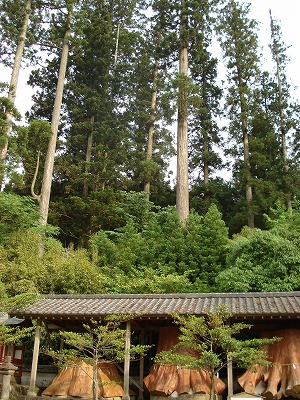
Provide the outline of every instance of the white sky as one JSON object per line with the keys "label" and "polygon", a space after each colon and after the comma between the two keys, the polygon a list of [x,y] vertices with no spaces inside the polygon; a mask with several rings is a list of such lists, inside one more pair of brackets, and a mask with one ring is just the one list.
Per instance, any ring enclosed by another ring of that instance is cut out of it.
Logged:
{"label": "white sky", "polygon": [[300,102],[300,42],[299,38],[300,10],[300,0],[249,0],[246,2],[251,4],[251,16],[255,19],[259,21],[259,29],[260,27],[259,39],[264,48],[264,56],[268,59],[270,59],[270,52],[268,45],[270,42],[270,25],[269,10],[271,9],[273,19],[279,22],[281,26],[282,39],[287,47],[290,46],[286,52],[290,59],[287,68],[287,78],[292,87],[299,87],[294,93],[294,95]]}
{"label": "white sky", "polygon": [[[269,10],[271,8],[273,19],[279,21],[282,29],[282,39],[287,46],[290,46],[287,53],[290,59],[287,68],[287,76],[289,81],[293,87],[299,87],[293,94],[300,102],[300,41],[299,37],[300,13],[300,0],[248,0],[247,3],[251,3],[251,7],[252,11],[251,16],[259,21],[260,30],[259,37],[260,42],[264,49],[264,58],[266,58],[266,62],[270,62],[270,51],[268,47],[270,40],[270,31]],[[19,84],[17,94],[16,106],[22,115],[30,108],[32,91],[26,84],[28,74],[23,69],[19,80]],[[10,69],[4,69],[0,64],[0,81],[9,82],[10,76]],[[269,68],[272,68],[271,63]],[[238,0],[244,2],[244,0]]]}

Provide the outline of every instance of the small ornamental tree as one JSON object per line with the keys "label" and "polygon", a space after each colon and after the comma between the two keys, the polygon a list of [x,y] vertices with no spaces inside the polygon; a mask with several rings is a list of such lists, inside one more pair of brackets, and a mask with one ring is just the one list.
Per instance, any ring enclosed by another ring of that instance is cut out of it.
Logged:
{"label": "small ornamental tree", "polygon": [[[1,271],[0,273],[0,313],[4,314],[8,313],[12,310],[21,309],[30,304],[34,303],[38,299],[38,295],[35,293],[22,293],[13,297],[9,297],[5,289],[5,285],[1,282]],[[34,331],[35,327],[33,326],[28,327],[20,326],[11,326],[6,324],[5,320],[0,323],[0,346],[7,345],[13,345],[22,343],[24,339],[30,337]]]}
{"label": "small ornamental tree", "polygon": [[[111,315],[99,321],[91,320],[89,324],[83,324],[84,332],[64,331],[59,332],[65,343],[69,347],[59,351],[51,350],[44,350],[45,353],[49,355],[62,366],[73,365],[78,366],[78,359],[82,360],[90,364],[92,363],[93,369],[93,376],[90,377],[93,383],[93,400],[98,400],[98,390],[100,383],[98,379],[98,371],[101,362],[110,363],[124,361],[127,355],[125,346],[126,336],[126,329],[122,328],[121,324],[132,319],[133,315]],[[130,345],[130,359],[143,356],[149,347],[146,345]]]}
{"label": "small ornamental tree", "polygon": [[[179,325],[180,332],[179,341],[170,351],[163,351],[156,355],[155,362],[161,364],[175,364],[183,366],[190,369],[202,369],[208,372],[211,380],[210,393],[210,400],[214,400],[214,377],[222,368],[226,366],[229,359],[236,363],[238,367],[248,368],[255,364],[268,364],[267,355],[262,346],[273,342],[279,338],[241,340],[236,337],[243,329],[249,329],[251,325],[243,323],[228,324],[229,319],[232,315],[222,307],[217,310],[204,316],[186,315],[184,316],[176,314],[174,316],[175,323]],[[192,349],[200,356],[198,357],[193,354],[182,354],[175,352],[178,347]]]}
{"label": "small ornamental tree", "polygon": [[30,327],[26,328],[22,327],[14,327],[8,326],[4,324],[0,324],[0,345],[12,345],[20,343],[27,337],[31,336],[34,330],[34,327]]}

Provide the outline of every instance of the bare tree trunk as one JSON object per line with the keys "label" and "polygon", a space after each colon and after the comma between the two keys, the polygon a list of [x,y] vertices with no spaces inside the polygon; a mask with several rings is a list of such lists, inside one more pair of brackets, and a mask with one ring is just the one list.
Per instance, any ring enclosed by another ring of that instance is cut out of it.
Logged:
{"label": "bare tree trunk", "polygon": [[69,48],[69,42],[71,34],[70,27],[71,23],[73,2],[68,7],[67,25],[64,38],[57,85],[52,118],[51,125],[52,134],[48,146],[44,168],[43,178],[41,192],[38,197],[41,216],[41,221],[42,225],[46,225],[47,223],[50,199],[55,152],[56,150],[57,137],[62,103],[65,76],[66,72]]}
{"label": "bare tree trunk", "polygon": [[254,219],[253,206],[252,201],[253,203],[252,186],[250,182],[251,177],[250,166],[250,159],[249,140],[247,131],[247,127],[246,118],[243,111],[243,106],[242,109],[242,130],[243,134],[244,156],[245,177],[246,183],[246,191],[247,213],[248,226],[253,229],[255,226]]}
{"label": "bare tree trunk", "polygon": [[253,200],[251,180],[250,161],[250,155],[249,142],[247,122],[247,111],[245,95],[242,89],[244,85],[240,76],[239,67],[238,69],[238,86],[240,104],[241,116],[241,123],[243,138],[244,167],[245,171],[246,191],[247,215],[248,226],[251,228],[255,227],[253,208]]}
{"label": "bare tree trunk", "polygon": [[184,14],[185,0],[181,0],[181,5],[183,10],[181,16],[181,22],[180,31],[181,35],[180,42],[179,65],[179,90],[178,113],[177,136],[177,177],[176,200],[176,207],[181,221],[185,223],[189,215],[189,198],[188,175],[188,103],[187,99],[188,93],[188,45],[186,37],[185,39],[187,24],[186,15]]}
{"label": "bare tree trunk", "polygon": [[92,389],[93,395],[93,400],[98,400],[99,385],[98,374],[98,355],[97,352],[94,356],[93,365],[93,385]]}
{"label": "bare tree trunk", "polygon": [[[22,58],[23,56],[28,25],[31,8],[31,0],[27,0],[26,2],[24,19],[19,38],[15,55],[8,94],[8,99],[13,106],[15,104],[16,94]],[[4,166],[7,155],[8,147],[8,141],[10,133],[12,119],[13,115],[9,109],[6,113],[6,124],[4,128],[5,142],[3,146],[0,150],[0,164]],[[0,189],[3,182],[3,176],[1,172],[0,177]]]}
{"label": "bare tree trunk", "polygon": [[[157,99],[157,95],[158,73],[158,60],[155,60],[155,65],[153,78],[152,97],[151,104],[151,108],[150,123],[148,131],[148,139],[146,156],[146,160],[149,161],[152,159],[153,147],[154,138],[153,140],[154,128]],[[144,184],[144,191],[146,194],[148,200],[149,200],[150,194],[150,179],[147,175],[147,179]]]}
{"label": "bare tree trunk", "polygon": [[90,171],[90,167],[92,148],[93,140],[94,120],[94,116],[92,116],[91,119],[91,128],[88,137],[87,144],[85,170],[85,174],[86,176],[84,180],[83,192],[83,196],[86,198],[88,195],[88,175]]}
{"label": "bare tree trunk", "polygon": [[114,68],[116,67],[118,59],[119,44],[120,28],[120,24],[118,24],[117,29],[116,44],[115,48],[114,63]]}
{"label": "bare tree trunk", "polygon": [[203,146],[204,160],[203,164],[204,182],[204,200],[208,201],[209,199],[209,192],[208,188],[209,180],[209,163],[207,157],[209,149],[209,144],[208,135],[206,129],[205,130],[203,134]]}
{"label": "bare tree trunk", "polygon": [[[286,132],[286,125],[285,120],[283,99],[282,86],[281,73],[279,56],[278,51],[278,47],[275,43],[275,30],[274,23],[272,17],[271,10],[269,10],[270,16],[271,30],[271,34],[273,41],[272,50],[273,54],[276,64],[276,73],[278,86],[279,102],[280,127],[281,135],[283,166],[285,174],[286,176],[289,168],[288,166],[287,155]],[[286,200],[287,204],[287,209],[292,212],[292,207],[291,194],[289,190],[288,191]]]}
{"label": "bare tree trunk", "polygon": [[214,400],[215,395],[214,384],[214,373],[212,372],[210,372],[211,383],[210,384],[210,400]]}

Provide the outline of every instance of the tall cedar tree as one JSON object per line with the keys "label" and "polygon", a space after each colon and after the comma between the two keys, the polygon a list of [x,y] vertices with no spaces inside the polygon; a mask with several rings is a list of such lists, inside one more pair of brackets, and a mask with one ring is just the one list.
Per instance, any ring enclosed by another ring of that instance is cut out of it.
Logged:
{"label": "tall cedar tree", "polygon": [[[170,88],[170,73],[166,68],[167,60],[172,52],[172,46],[166,45],[168,36],[170,35],[166,18],[166,13],[160,1],[153,3],[153,13],[148,24],[148,28],[140,31],[138,39],[139,43],[136,47],[137,57],[133,73],[132,94],[127,108],[128,116],[133,115],[134,119],[132,126],[132,138],[135,143],[136,150],[131,157],[137,157],[132,174],[130,190],[144,190],[147,198],[157,199],[158,195],[167,189],[167,161],[173,153],[172,138],[169,126],[172,122],[172,109],[174,105]],[[139,26],[147,21],[139,19]]]}
{"label": "tall cedar tree", "polygon": [[277,89],[278,104],[277,108],[279,116],[279,126],[281,137],[281,142],[283,166],[285,179],[285,184],[287,192],[286,197],[286,203],[288,210],[292,210],[291,188],[288,187],[288,175],[289,165],[287,151],[287,136],[289,128],[287,113],[287,109],[288,105],[287,102],[289,94],[289,89],[286,81],[285,70],[285,66],[287,61],[286,50],[287,49],[281,39],[281,31],[280,26],[277,22],[273,20],[271,10],[270,11],[271,45],[270,46],[273,59],[276,65]]}
{"label": "tall cedar tree", "polygon": [[41,222],[43,226],[47,224],[52,183],[55,153],[56,153],[57,140],[60,118],[63,97],[63,93],[65,82],[65,78],[67,67],[69,48],[69,43],[71,35],[71,24],[74,0],[66,0],[65,6],[67,10],[67,15],[65,23],[65,30],[62,43],[62,47],[58,78],[51,122],[51,129],[52,133],[49,142],[44,166],[43,179],[40,193],[39,195],[35,194],[33,184],[32,196],[38,199],[41,216]]}
{"label": "tall cedar tree", "polygon": [[[25,44],[31,9],[31,0],[28,0],[17,5],[2,1],[1,24],[1,28],[3,37],[3,41],[1,47],[1,55],[5,57],[4,59],[6,64],[10,64],[9,59],[10,59],[9,54],[10,52],[14,53],[12,64],[12,69],[10,83],[7,97],[9,102],[10,107],[6,107],[6,119],[5,124],[1,132],[0,151],[0,189],[3,183],[4,173],[4,166],[7,156],[10,132],[13,115],[13,107],[15,103],[18,81]],[[13,18],[13,22],[12,27],[6,27],[8,18]],[[11,40],[9,44],[7,38]],[[17,25],[16,22],[16,15],[17,17]]]}
{"label": "tall cedar tree", "polygon": [[250,155],[249,136],[250,100],[251,94],[258,72],[258,47],[256,30],[257,22],[248,17],[250,5],[239,4],[234,0],[229,0],[221,11],[218,29],[222,50],[227,61],[228,75],[228,79],[232,84],[229,88],[229,93],[227,99],[227,103],[230,108],[230,131],[236,142],[238,147],[243,146],[243,169],[247,208],[247,219],[249,227],[254,228],[253,194],[250,165],[251,161]]}
{"label": "tall cedar tree", "polygon": [[189,151],[191,175],[194,176],[195,182],[203,181],[204,185],[203,201],[208,207],[211,194],[209,190],[209,183],[211,179],[211,174],[216,170],[222,167],[221,159],[216,150],[220,145],[222,141],[219,128],[215,119],[220,115],[220,100],[222,92],[220,88],[216,85],[218,60],[212,56],[209,49],[212,43],[212,31],[213,19],[212,15],[215,5],[220,2],[217,0],[201,0],[197,2],[197,7],[191,18],[190,27],[190,73],[193,83],[191,99],[190,122],[191,129],[190,136]]}
{"label": "tall cedar tree", "polygon": [[176,198],[176,206],[180,219],[184,224],[187,220],[189,215],[189,195],[188,172],[188,89],[188,12],[186,2],[185,0],[181,0],[180,17],[179,50],[179,75],[178,80],[179,84],[178,91],[178,108],[177,131],[177,175]]}

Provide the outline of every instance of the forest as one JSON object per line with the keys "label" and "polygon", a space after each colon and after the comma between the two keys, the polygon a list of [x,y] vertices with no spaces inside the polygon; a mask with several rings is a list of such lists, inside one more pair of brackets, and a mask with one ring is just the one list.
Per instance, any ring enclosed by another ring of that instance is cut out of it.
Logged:
{"label": "forest", "polygon": [[[258,22],[250,17],[250,4],[236,0],[84,0],[0,0],[0,64],[11,69],[11,83],[0,82],[0,289],[3,298],[29,293],[143,293],[279,291],[300,290],[299,118],[300,104],[292,95],[292,86],[285,70],[289,62],[280,22],[274,18],[270,9],[269,49],[260,49]],[[34,91],[30,111],[21,116],[15,105],[20,68],[30,68],[28,84]],[[274,65],[266,71],[262,61],[264,51],[270,52]],[[231,179],[224,179],[224,171],[230,171]],[[218,56],[215,48],[221,48],[222,57]],[[226,79],[222,78],[221,70],[226,72]]]}

